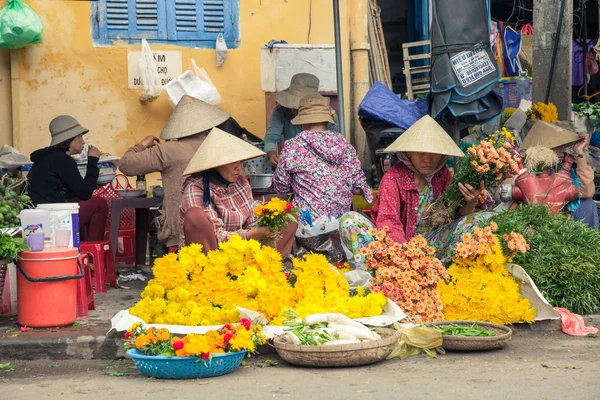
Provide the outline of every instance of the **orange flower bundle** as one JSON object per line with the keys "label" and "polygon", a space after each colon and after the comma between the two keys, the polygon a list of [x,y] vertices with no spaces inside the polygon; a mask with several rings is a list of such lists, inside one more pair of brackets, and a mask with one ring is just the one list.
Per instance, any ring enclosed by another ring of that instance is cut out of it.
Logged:
{"label": "orange flower bundle", "polygon": [[366,256],[368,269],[374,272],[375,280],[370,289],[373,292],[378,292],[383,294],[393,301],[410,317],[420,316],[424,322],[438,321],[443,319],[442,310],[443,306],[437,288],[440,279],[448,280],[449,276],[440,260],[435,257],[435,251],[422,236],[418,236],[404,244],[395,243],[391,238],[387,237],[387,229],[378,232],[374,230],[371,234],[377,239],[370,243],[368,247],[361,249],[361,253]]}
{"label": "orange flower bundle", "polygon": [[[458,186],[459,183],[471,185],[475,188],[479,188],[482,181],[487,189],[497,187],[506,179],[517,175],[520,170],[521,158],[518,150],[514,144],[514,137],[504,128],[489,136],[484,140],[468,149],[465,157],[460,159],[452,181],[443,194],[434,201],[429,208],[425,210],[422,219],[423,223],[432,228],[437,228],[452,221],[464,200]],[[479,204],[483,205],[490,201],[491,197],[487,190],[483,190],[479,198]]]}

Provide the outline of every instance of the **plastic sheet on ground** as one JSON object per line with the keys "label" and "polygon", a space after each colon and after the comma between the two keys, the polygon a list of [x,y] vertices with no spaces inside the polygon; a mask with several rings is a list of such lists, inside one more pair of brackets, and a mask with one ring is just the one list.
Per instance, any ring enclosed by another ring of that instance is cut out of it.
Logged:
{"label": "plastic sheet on ground", "polygon": [[553,320],[561,319],[560,317],[553,307],[544,297],[531,278],[521,266],[514,264],[506,264],[507,269],[519,283],[520,291],[521,295],[530,301],[531,306],[536,308],[536,316],[534,321]]}
{"label": "plastic sheet on ground", "polygon": [[[201,334],[206,333],[207,331],[221,328],[223,324],[214,326],[190,326],[178,325],[152,324],[146,323],[138,317],[131,315],[128,310],[122,310],[115,315],[111,320],[111,328],[109,332],[113,330],[119,332],[123,332],[129,329],[134,323],[139,322],[143,323],[147,327],[154,327],[158,329],[165,328],[171,332],[176,334],[183,335],[192,333]],[[373,317],[360,318],[355,320],[367,325],[380,327],[390,325],[403,319],[406,318],[406,314],[392,301],[389,298],[382,315]],[[268,321],[258,312],[239,307],[236,308],[240,311],[241,318],[247,318],[253,321],[253,323],[265,323]],[[267,338],[272,338],[283,333],[283,326],[275,326],[267,325],[263,327],[263,332]]]}

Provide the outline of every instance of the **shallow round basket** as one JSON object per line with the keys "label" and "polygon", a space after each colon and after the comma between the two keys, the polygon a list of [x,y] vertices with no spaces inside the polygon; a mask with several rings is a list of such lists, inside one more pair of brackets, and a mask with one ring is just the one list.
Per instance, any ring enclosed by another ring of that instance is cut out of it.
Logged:
{"label": "shallow round basket", "polygon": [[382,339],[375,341],[366,341],[361,343],[340,345],[318,346],[296,345],[288,341],[284,335],[278,336],[274,339],[274,345],[279,356],[291,364],[310,367],[343,367],[365,365],[375,363],[384,359],[391,353],[395,346],[399,337],[399,333],[393,329],[380,328],[376,330],[380,335]]}
{"label": "shallow round basket", "polygon": [[119,189],[115,191],[123,198],[138,198],[143,194],[143,190],[141,189]]}
{"label": "shallow round basket", "polygon": [[230,373],[240,366],[247,351],[236,352],[225,354],[215,354],[210,361],[205,362],[197,357],[177,357],[149,356],[143,354],[136,349],[130,349],[125,354],[131,358],[137,368],[143,375],[160,379],[190,379],[219,376]]}
{"label": "shallow round basket", "polygon": [[429,324],[431,326],[450,326],[454,324],[462,326],[470,326],[475,323],[481,328],[495,333],[497,336],[483,337],[472,337],[460,336],[442,335],[443,341],[442,347],[446,350],[463,351],[476,351],[498,349],[504,348],[507,343],[511,338],[512,334],[512,330],[505,326],[485,322],[467,321],[443,321]]}

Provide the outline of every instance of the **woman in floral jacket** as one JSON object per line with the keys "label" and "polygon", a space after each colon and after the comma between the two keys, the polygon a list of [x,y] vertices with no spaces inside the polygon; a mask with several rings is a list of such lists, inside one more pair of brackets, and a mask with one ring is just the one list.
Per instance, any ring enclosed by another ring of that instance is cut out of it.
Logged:
{"label": "woman in floral jacket", "polygon": [[293,204],[298,209],[309,209],[314,219],[324,215],[338,219],[345,213],[351,210],[354,194],[363,195],[368,202],[372,202],[372,191],[368,184],[355,150],[340,133],[327,130],[327,125],[333,122],[328,99],[317,93],[301,99],[298,116],[292,120],[293,124],[302,126],[304,130],[294,138],[287,141],[279,158],[279,162],[273,178],[272,189],[280,193],[288,193],[291,189],[294,194]]}

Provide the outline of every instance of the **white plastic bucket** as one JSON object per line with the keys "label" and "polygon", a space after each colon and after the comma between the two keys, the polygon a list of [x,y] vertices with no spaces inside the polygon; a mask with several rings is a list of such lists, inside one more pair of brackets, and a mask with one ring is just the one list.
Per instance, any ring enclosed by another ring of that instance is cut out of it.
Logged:
{"label": "white plastic bucket", "polygon": [[26,240],[30,233],[39,232],[44,232],[46,240],[51,238],[50,213],[48,210],[38,209],[27,209],[21,211],[19,215],[21,222],[21,226],[23,233],[22,237]]}
{"label": "white plastic bucket", "polygon": [[54,247],[56,242],[55,234],[57,230],[71,230],[71,238],[69,244],[69,248],[80,248],[79,216],[79,203],[55,203],[53,204],[42,204],[38,205],[38,209],[48,210],[50,214],[50,224],[52,243]]}

